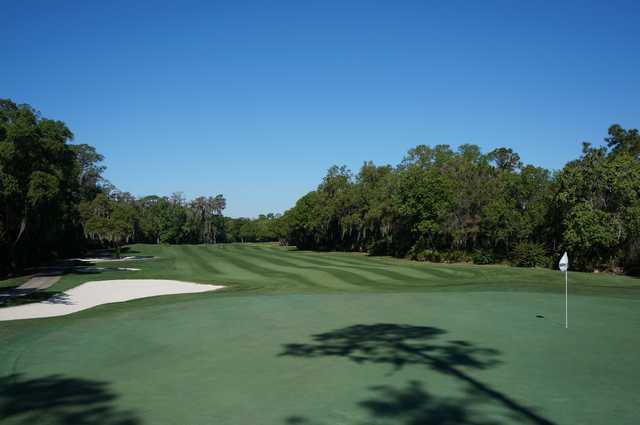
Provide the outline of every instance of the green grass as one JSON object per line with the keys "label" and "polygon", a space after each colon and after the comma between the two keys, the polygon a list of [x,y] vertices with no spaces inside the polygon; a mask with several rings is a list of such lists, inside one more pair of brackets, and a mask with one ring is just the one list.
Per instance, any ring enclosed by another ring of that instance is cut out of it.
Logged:
{"label": "green grass", "polygon": [[640,413],[638,392],[640,335],[640,279],[600,274],[570,273],[570,330],[564,330],[564,280],[561,273],[549,270],[486,266],[430,264],[356,254],[296,252],[268,244],[204,246],[131,246],[131,250],[155,259],[108,264],[113,266],[142,268],[139,272],[69,273],[48,291],[58,292],[90,280],[129,278],[162,278],[228,285],[220,292],[151,298],[103,306],[65,317],[0,323],[0,422],[7,423],[131,425],[136,424],[305,424],[309,425],[420,424],[635,424]]}
{"label": "green grass", "polygon": [[22,276],[18,276],[1,280],[0,281],[0,290],[6,290],[14,288],[28,281],[31,275],[24,275]]}

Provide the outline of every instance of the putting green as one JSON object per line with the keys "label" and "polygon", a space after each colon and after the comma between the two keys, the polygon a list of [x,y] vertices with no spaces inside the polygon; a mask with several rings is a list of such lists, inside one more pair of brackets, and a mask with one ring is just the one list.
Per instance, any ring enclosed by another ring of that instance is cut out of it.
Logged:
{"label": "putting green", "polygon": [[[143,269],[136,277],[178,279],[231,285],[229,289],[214,293],[161,297],[103,306],[65,317],[0,323],[0,417],[3,423],[136,425],[140,424],[408,424],[635,424],[640,410],[640,367],[636,360],[640,344],[640,282],[636,279],[576,273],[571,275],[570,330],[564,330],[563,275],[552,271],[489,267],[433,265],[355,255],[290,252],[270,245],[209,247],[183,246],[170,247],[136,246],[132,249],[158,258],[135,265]],[[107,272],[88,275],[68,275],[50,290],[62,290],[84,281],[132,277],[129,273]]]}

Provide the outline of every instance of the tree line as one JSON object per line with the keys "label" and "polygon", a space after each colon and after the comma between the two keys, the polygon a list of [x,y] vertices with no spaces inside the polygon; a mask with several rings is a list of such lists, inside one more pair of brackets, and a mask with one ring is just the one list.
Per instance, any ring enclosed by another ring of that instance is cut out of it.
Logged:
{"label": "tree line", "polygon": [[282,218],[287,240],[301,249],[358,251],[437,262],[472,261],[477,264],[506,263],[521,266],[552,266],[566,249],[571,255],[573,269],[621,271],[638,274],[640,267],[640,136],[637,129],[626,130],[617,124],[609,128],[605,147],[596,147],[584,142],[581,156],[555,172],[521,162],[519,154],[508,148],[499,148],[484,154],[477,145],[465,144],[454,150],[449,145],[419,146],[409,150],[401,163],[394,167],[366,162],[355,176],[347,167],[331,167],[317,189],[304,195]]}
{"label": "tree line", "polygon": [[260,242],[275,241],[277,237],[274,229],[280,216],[275,214],[261,215],[256,219],[224,217],[223,212],[226,206],[226,200],[222,194],[208,197],[198,197],[188,202],[180,191],[168,196],[151,195],[137,199],[130,194],[104,187],[102,191],[96,195],[94,199],[81,202],[79,208],[82,226],[86,237],[102,245],[115,248],[115,256],[120,256],[120,246],[129,243],[175,244],[210,244],[236,242]]}
{"label": "tree line", "polygon": [[196,198],[188,202],[179,192],[169,196],[148,196],[137,199],[129,193],[119,191],[102,176],[106,168],[101,164],[104,159],[92,146],[85,144],[71,144],[74,135],[63,122],[42,117],[34,108],[25,104],[19,105],[8,99],[0,99],[0,274],[16,271],[49,259],[78,255],[90,248],[105,247],[114,248],[117,254],[123,244],[136,242],[159,243],[211,243],[235,241],[267,241],[276,239],[274,228],[278,216],[271,214],[252,219],[224,217],[222,213],[226,206],[226,200],[223,195]]}
{"label": "tree line", "polygon": [[169,244],[279,241],[302,249],[357,251],[437,262],[471,261],[478,264],[505,263],[521,266],[552,266],[566,249],[571,255],[574,269],[640,272],[640,133],[614,125],[609,128],[605,146],[595,147],[585,142],[581,156],[555,171],[523,163],[517,153],[506,147],[483,153],[477,145],[466,144],[454,149],[447,145],[421,145],[409,150],[399,165],[377,165],[366,161],[356,175],[344,166],[331,167],[317,189],[304,195],[283,215],[269,214],[253,219],[224,217],[226,200],[222,194],[186,200],[182,194],[136,198],[129,193],[119,191],[104,178],[103,157],[91,145],[70,143],[74,135],[63,122],[44,118],[32,107],[0,99],[0,273],[10,272],[53,258],[77,255],[90,248],[109,247],[118,251],[123,244],[136,242]]}

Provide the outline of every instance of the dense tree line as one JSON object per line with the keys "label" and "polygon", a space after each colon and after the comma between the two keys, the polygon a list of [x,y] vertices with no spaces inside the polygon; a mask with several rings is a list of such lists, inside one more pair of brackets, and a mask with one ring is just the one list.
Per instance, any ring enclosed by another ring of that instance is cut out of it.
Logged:
{"label": "dense tree line", "polygon": [[223,211],[226,206],[226,200],[222,194],[209,197],[198,197],[190,201],[186,200],[180,192],[169,196],[150,195],[137,199],[128,193],[122,193],[113,189],[99,193],[93,200],[82,202],[79,207],[86,236],[107,246],[115,248],[117,256],[121,245],[136,242],[158,244],[210,244],[230,242],[264,242],[277,240],[275,226],[280,223],[276,214],[261,215],[257,219],[223,217]]}
{"label": "dense tree line", "polygon": [[163,243],[211,243],[231,241],[264,241],[277,240],[273,228],[277,220],[272,214],[254,219],[235,219],[223,217],[226,201],[223,195],[200,197],[187,202],[179,192],[169,197],[149,196],[137,199],[127,192],[120,192],[102,177],[106,167],[100,165],[104,158],[91,146],[84,144],[72,145],[73,134],[63,122],[44,118],[29,105],[18,105],[7,99],[0,99],[0,274],[18,270],[48,259],[77,255],[90,248],[103,247],[115,248],[118,254],[121,245],[132,242]]}
{"label": "dense tree line", "polygon": [[263,213],[254,219],[246,218],[236,218],[224,217],[225,242],[259,242],[284,241],[285,231],[280,214],[269,213],[265,215]]}
{"label": "dense tree line", "polygon": [[[87,235],[116,246],[131,242],[138,242],[160,244],[210,244],[230,242],[264,242],[277,240],[275,226],[279,223],[279,215],[267,214],[254,219],[224,217],[223,212],[226,206],[226,200],[222,194],[209,197],[198,197],[190,201],[186,200],[180,192],[167,197],[154,195],[137,199],[129,194],[115,191],[111,195],[99,194],[93,201],[80,204],[81,215],[85,218],[84,224]],[[101,230],[95,235],[91,234],[93,228]],[[101,207],[106,201],[110,204],[110,208]],[[104,225],[105,219],[114,221]],[[107,215],[99,211],[108,211]],[[97,220],[97,226],[92,223]]]}
{"label": "dense tree line", "polygon": [[288,241],[302,249],[358,251],[433,261],[472,261],[482,264],[504,262],[525,266],[550,266],[565,249],[571,253],[576,267],[583,270],[622,270],[637,273],[640,259],[640,136],[637,130],[626,130],[616,125],[610,127],[606,147],[594,147],[584,143],[582,155],[557,172],[522,163],[518,154],[506,147],[483,154],[478,146],[466,144],[455,150],[446,145],[429,146],[421,145],[411,149],[398,166],[379,166],[367,161],[355,176],[345,167],[332,166],[316,190],[304,195],[282,218]]}

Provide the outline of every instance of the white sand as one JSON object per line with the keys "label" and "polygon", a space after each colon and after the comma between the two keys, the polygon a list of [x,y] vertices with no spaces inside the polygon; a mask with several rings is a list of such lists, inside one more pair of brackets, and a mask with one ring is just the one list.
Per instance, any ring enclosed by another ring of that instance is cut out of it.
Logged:
{"label": "white sand", "polygon": [[178,294],[206,292],[220,289],[225,286],[191,283],[172,280],[162,280],[143,279],[139,280],[112,280],[88,282],[73,288],[46,301],[10,307],[0,308],[0,321],[40,318],[66,315],[94,307],[99,305],[155,296]]}
{"label": "white sand", "polygon": [[86,258],[74,258],[70,261],[93,262],[91,263],[103,262],[107,262],[130,261],[135,261],[148,260],[153,258],[151,257],[127,256],[123,257],[117,258],[106,257]]}

